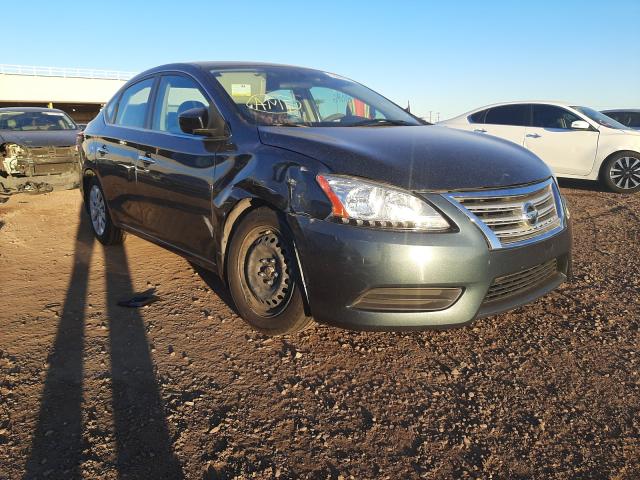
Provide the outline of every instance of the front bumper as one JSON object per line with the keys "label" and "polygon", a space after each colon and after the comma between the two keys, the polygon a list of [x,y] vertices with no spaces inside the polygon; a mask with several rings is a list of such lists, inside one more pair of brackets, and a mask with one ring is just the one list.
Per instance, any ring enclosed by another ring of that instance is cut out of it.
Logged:
{"label": "front bumper", "polygon": [[[319,322],[356,330],[404,330],[459,326],[469,323],[476,318],[496,314],[530,302],[554,289],[571,274],[571,230],[569,225],[552,237],[520,247],[490,250],[482,232],[469,218],[444,199],[432,199],[437,207],[453,220],[459,228],[459,232],[439,233],[390,232],[334,223],[297,215],[290,215],[290,223],[294,232],[311,314]],[[451,307],[436,311],[404,311],[364,310],[352,307],[355,301],[371,288],[462,288],[462,293]],[[521,272],[554,259],[557,266],[555,272],[530,288],[498,301],[484,302],[490,287],[496,278]]]}

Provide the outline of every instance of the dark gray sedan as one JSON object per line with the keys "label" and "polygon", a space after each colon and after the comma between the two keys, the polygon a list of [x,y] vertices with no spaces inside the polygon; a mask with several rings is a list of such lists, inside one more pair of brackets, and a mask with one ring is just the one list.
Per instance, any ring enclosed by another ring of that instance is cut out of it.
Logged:
{"label": "dark gray sedan", "polygon": [[157,243],[218,274],[227,283],[240,315],[253,327],[270,335],[298,331],[314,320],[347,328],[393,330],[456,326],[530,302],[565,282],[571,271],[571,238],[567,209],[549,168],[532,153],[507,141],[429,125],[373,91],[349,79],[322,71],[270,64],[196,63],[167,65],[146,71],[128,82],[86,128],[81,149],[83,194],[96,237],[105,244],[119,243],[126,231]]}

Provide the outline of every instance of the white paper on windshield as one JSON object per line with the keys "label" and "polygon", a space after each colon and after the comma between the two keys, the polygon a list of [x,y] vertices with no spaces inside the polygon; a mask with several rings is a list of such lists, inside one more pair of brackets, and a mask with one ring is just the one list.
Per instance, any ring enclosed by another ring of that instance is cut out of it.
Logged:
{"label": "white paper on windshield", "polygon": [[251,96],[251,84],[232,84],[231,87],[231,94],[233,97],[240,96]]}

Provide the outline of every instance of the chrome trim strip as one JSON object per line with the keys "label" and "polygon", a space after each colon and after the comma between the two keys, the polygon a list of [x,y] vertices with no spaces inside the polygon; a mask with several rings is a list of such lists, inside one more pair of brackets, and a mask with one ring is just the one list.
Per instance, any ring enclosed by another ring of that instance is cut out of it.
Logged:
{"label": "chrome trim strip", "polygon": [[[514,248],[538,242],[545,240],[555,235],[565,229],[566,225],[566,221],[564,211],[564,202],[562,201],[559,189],[553,177],[542,182],[522,187],[509,188],[494,190],[485,190],[462,192],[452,192],[444,193],[441,195],[467,216],[482,232],[487,240],[490,249],[494,250],[510,248]],[[517,242],[509,243],[503,246],[500,240],[490,227],[461,203],[456,200],[456,198],[506,197],[529,194],[538,191],[550,185],[553,193],[556,209],[560,222],[559,226],[543,234]]]}

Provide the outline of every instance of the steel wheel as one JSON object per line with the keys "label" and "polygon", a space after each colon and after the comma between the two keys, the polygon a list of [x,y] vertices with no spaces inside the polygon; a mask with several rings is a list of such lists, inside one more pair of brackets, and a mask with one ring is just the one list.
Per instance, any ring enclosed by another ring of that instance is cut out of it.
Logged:
{"label": "steel wheel", "polygon": [[252,231],[247,240],[251,242],[246,251],[242,276],[244,277],[242,282],[251,306],[255,313],[263,317],[270,317],[277,316],[285,310],[291,298],[292,288],[289,265],[288,252],[279,233],[269,229],[265,230]]}
{"label": "steel wheel", "polygon": [[89,205],[89,211],[93,227],[97,235],[100,236],[104,234],[106,226],[106,209],[104,199],[101,191],[98,185],[93,185],[90,192]]}
{"label": "steel wheel", "polygon": [[640,184],[640,159],[629,156],[624,156],[619,158],[614,162],[609,170],[609,176],[611,180],[619,189],[626,190],[636,189]]}
{"label": "steel wheel", "polygon": [[255,329],[265,334],[272,335],[290,334],[304,329],[312,324],[312,317],[306,312],[293,236],[286,223],[284,215],[267,207],[259,207],[244,216],[236,226],[229,245],[228,264],[226,275],[232,297],[239,313],[244,320]]}

